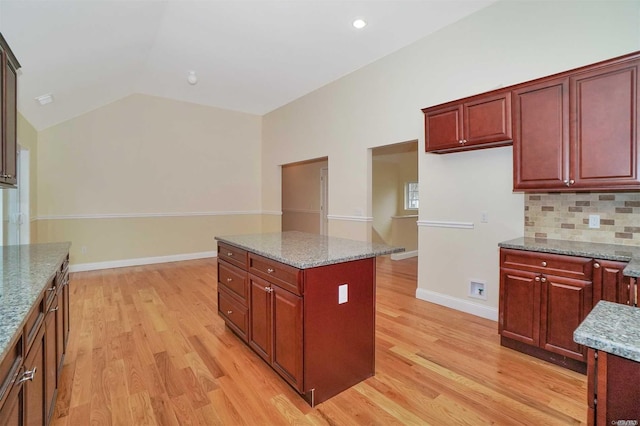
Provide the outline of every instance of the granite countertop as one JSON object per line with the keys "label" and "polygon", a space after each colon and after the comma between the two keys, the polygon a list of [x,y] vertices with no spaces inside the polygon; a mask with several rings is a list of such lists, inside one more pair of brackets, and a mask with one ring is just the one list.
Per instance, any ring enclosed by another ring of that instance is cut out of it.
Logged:
{"label": "granite countertop", "polygon": [[636,277],[640,277],[640,247],[609,244],[547,239],[541,239],[526,237],[523,237],[499,243],[500,247],[505,248],[574,256],[580,256],[606,260],[629,262],[627,266],[623,271],[624,276]]}
{"label": "granite countertop", "polygon": [[404,251],[404,248],[387,246],[383,244],[371,243],[341,238],[325,236],[294,231],[285,232],[227,236],[220,236],[215,239],[300,269],[306,269],[320,266],[373,257]]}
{"label": "granite countertop", "polygon": [[583,345],[635,361],[640,362],[640,308],[600,300],[574,333],[574,341]]}
{"label": "granite countertop", "polygon": [[0,362],[3,359],[8,349],[18,336],[24,325],[28,314],[47,283],[53,276],[69,251],[70,243],[55,243],[9,246],[0,246],[0,251],[2,258],[0,265],[2,280],[0,287]]}

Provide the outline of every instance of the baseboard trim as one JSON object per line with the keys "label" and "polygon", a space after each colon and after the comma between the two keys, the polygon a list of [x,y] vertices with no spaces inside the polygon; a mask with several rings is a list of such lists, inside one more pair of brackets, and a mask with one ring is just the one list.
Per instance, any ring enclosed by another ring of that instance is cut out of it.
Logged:
{"label": "baseboard trim", "polygon": [[399,253],[394,253],[390,255],[391,260],[402,260],[418,256],[418,250],[413,250],[411,251],[407,251]]}
{"label": "baseboard trim", "polygon": [[71,272],[79,272],[106,269],[162,263],[217,257],[217,251],[209,251],[203,252],[182,254],[162,256],[142,258],[116,260],[90,263],[74,264],[70,265],[69,270]]}
{"label": "baseboard trim", "polygon": [[418,288],[416,291],[416,298],[464,312],[494,321],[498,321],[498,309],[481,305],[458,298],[424,289]]}

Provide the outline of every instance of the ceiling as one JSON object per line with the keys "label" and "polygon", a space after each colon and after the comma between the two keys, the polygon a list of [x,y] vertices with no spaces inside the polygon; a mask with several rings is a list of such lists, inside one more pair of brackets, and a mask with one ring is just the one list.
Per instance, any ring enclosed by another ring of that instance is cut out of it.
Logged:
{"label": "ceiling", "polygon": [[[134,93],[140,93],[262,115],[362,67],[491,4],[496,0],[371,0],[361,1],[301,0],[203,0],[199,1],[83,0],[68,1],[0,0],[0,28],[22,66],[19,82],[19,110],[39,131]],[[34,98],[51,92],[54,103],[42,106]],[[356,17],[364,18],[369,23],[363,30],[356,30],[351,24]],[[199,79],[195,86],[187,83],[187,75],[193,69]]]}

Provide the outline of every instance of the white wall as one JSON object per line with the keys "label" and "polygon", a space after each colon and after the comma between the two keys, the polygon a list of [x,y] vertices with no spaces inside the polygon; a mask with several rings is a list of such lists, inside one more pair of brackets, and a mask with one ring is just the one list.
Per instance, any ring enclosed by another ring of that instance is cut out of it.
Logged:
{"label": "white wall", "polygon": [[[512,193],[512,151],[510,147],[439,156],[423,153],[424,134],[421,108],[581,66],[640,49],[640,1],[501,1],[418,42],[264,116],[262,169],[263,210],[276,210],[280,204],[280,164],[326,156],[330,158],[330,235],[367,239],[371,236],[371,157],[367,149],[400,141],[418,139],[421,152],[419,156],[420,221],[452,221],[473,223],[473,229],[420,227],[418,296],[491,318],[497,318],[498,292],[498,242],[523,235],[523,195]],[[466,297],[468,282],[470,278],[487,280],[487,301],[483,303]],[[488,211],[489,223],[479,223],[481,211]]]}
{"label": "white wall", "polygon": [[116,260],[213,252],[215,248],[214,235],[262,231],[261,204],[261,117],[183,102],[143,95],[133,95],[42,131],[38,134],[37,167],[38,240],[42,242],[60,240],[72,241],[71,262],[77,264],[108,262]]}

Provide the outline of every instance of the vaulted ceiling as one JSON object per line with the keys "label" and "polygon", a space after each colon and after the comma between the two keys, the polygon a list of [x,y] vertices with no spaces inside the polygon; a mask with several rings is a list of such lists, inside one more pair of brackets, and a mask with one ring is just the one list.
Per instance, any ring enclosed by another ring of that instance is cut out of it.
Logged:
{"label": "vaulted ceiling", "polygon": [[[380,0],[350,1],[312,0],[204,0],[198,1],[84,0],[66,1],[0,0],[0,30],[11,46],[22,66],[19,82],[19,111],[39,130],[69,119],[134,93],[141,93],[262,115],[362,67],[491,4],[496,0]],[[53,95],[54,103],[42,106],[34,98],[49,93]],[[369,23],[363,30],[356,30],[351,24],[355,18],[363,18]],[[196,71],[198,83],[193,86],[187,82],[188,71]]]}

